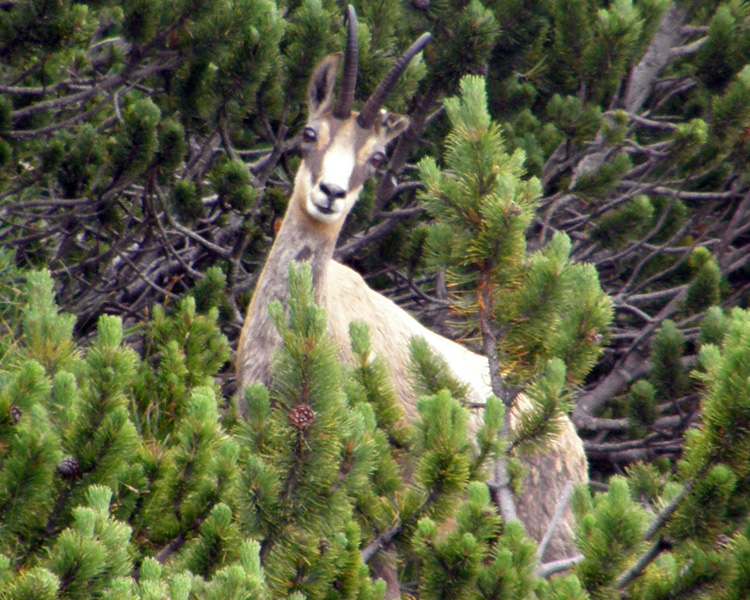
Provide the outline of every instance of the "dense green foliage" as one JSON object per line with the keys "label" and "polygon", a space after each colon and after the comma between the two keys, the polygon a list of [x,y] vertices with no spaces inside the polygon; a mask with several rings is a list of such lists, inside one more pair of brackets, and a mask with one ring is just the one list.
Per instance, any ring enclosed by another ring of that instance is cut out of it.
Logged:
{"label": "dense green foliage", "polygon": [[[434,39],[403,76],[386,105],[411,116],[412,127],[392,148],[386,176],[367,185],[342,234],[336,256],[364,273],[370,283],[448,337],[479,337],[479,348],[502,366],[475,445],[466,437],[463,389],[416,340],[413,346],[421,420],[405,425],[384,364],[372,359],[365,326],[352,324],[353,365],[340,365],[304,276],[295,279],[290,312],[272,309],[284,341],[273,386],[246,391],[252,419],[242,422],[234,414],[231,352],[248,298],[292,186],[308,76],[319,59],[343,48],[342,6],[332,0],[139,0],[125,3],[34,0],[0,5],[0,598],[378,598],[385,592],[367,567],[395,563],[404,595],[422,598],[703,598],[740,600],[750,586],[750,460],[748,266],[750,79],[750,3],[743,0],[396,0],[353,2],[359,16],[360,71],[355,106],[368,96],[401,50],[427,29]],[[546,443],[560,413],[571,410],[602,492],[575,491],[580,560],[565,576],[552,576],[516,523],[503,523],[480,482],[488,459]],[[497,439],[518,390],[537,401],[515,438]]]}
{"label": "dense green foliage", "polygon": [[[719,344],[705,343],[697,376],[707,382],[703,400],[704,426],[690,436],[684,457],[667,477],[648,464],[633,468],[627,479],[613,478],[607,493],[592,497],[579,488],[573,503],[580,520],[578,538],[583,560],[570,575],[538,579],[536,549],[517,522],[502,523],[483,482],[483,463],[496,452],[503,407],[491,400],[477,449],[466,438],[467,411],[445,390],[423,398],[415,427],[404,427],[382,362],[370,359],[366,327],[352,327],[355,364],[341,369],[335,348],[325,334],[325,312],[312,303],[309,270],[291,276],[288,318],[280,305],[271,307],[284,343],[276,361],[274,386],[247,389],[248,421],[237,421],[218,396],[211,377],[228,357],[214,307],[201,316],[189,296],[171,316],[156,308],[153,319],[125,339],[119,318],[102,316],[95,336],[84,346],[72,342],[73,318],[57,311],[48,273],[29,273],[10,317],[23,324],[16,336],[5,334],[6,352],[0,365],[0,577],[2,598],[269,598],[379,598],[386,586],[371,579],[366,563],[374,546],[393,544],[401,563],[401,584],[423,598],[454,597],[568,599],[617,597],[616,590],[633,582],[632,593],[641,599],[672,598],[674,590],[714,598],[740,598],[747,585],[749,441],[747,422],[750,317],[745,310],[713,315],[723,333]],[[406,456],[416,466],[409,483],[401,472]],[[130,344],[148,348],[140,358]],[[647,559],[636,571],[632,561]]]}
{"label": "dense green foliage", "polygon": [[[472,479],[482,476],[482,462],[491,456],[492,436],[485,438],[490,451],[476,455],[466,436],[467,411],[445,392],[424,399],[419,409],[425,420],[406,430],[395,429],[398,411],[380,362],[370,362],[366,328],[352,331],[359,363],[342,373],[335,348],[325,334],[325,312],[313,304],[309,271],[292,275],[289,319],[278,304],[272,310],[285,343],[276,361],[277,381],[269,391],[258,385],[247,390],[249,420],[239,422],[223,414],[212,376],[227,358],[226,341],[217,328],[217,309],[198,315],[189,296],[170,317],[159,308],[144,329],[128,336],[150,348],[141,359],[124,340],[121,321],[104,315],[88,347],[76,349],[71,337],[73,318],[57,312],[48,273],[29,273],[17,309],[24,328],[0,368],[0,442],[0,555],[4,555],[0,597],[133,598],[165,594],[170,598],[203,597],[267,597],[380,597],[383,585],[371,582],[360,549],[399,519],[404,525],[397,539],[408,550],[416,521],[424,517],[446,519]],[[407,485],[397,464],[407,452],[417,463],[412,483]],[[183,341],[196,338],[195,348]]]}

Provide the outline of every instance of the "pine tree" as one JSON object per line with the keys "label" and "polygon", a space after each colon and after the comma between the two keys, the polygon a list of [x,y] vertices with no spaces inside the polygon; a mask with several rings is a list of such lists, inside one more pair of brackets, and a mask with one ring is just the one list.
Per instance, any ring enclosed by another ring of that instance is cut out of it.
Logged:
{"label": "pine tree", "polygon": [[[423,198],[434,220],[427,242],[433,268],[445,270],[447,283],[457,296],[458,305],[477,327],[489,365],[493,392],[507,408],[501,432],[510,443],[509,450],[541,446],[560,432],[560,415],[568,410],[567,385],[582,381],[594,362],[610,318],[611,307],[591,266],[569,262],[570,242],[563,233],[555,237],[547,247],[527,257],[524,233],[534,214],[539,189],[537,179],[523,180],[523,151],[506,154],[500,130],[490,119],[483,79],[469,76],[461,80],[461,96],[445,100],[446,109],[453,128],[446,140],[445,169],[441,171],[434,160],[427,158],[420,163],[420,173],[425,186]],[[510,410],[524,389],[533,406],[521,414],[513,433],[510,424]],[[499,480],[507,479],[510,469],[504,457],[495,473]],[[507,499],[501,502],[504,519],[511,520],[515,513]]]}
{"label": "pine tree", "polygon": [[[527,543],[511,525],[459,525],[460,535],[429,522],[443,515],[440,503],[422,506],[427,489],[412,490],[399,475],[406,458],[438,433],[427,424],[403,425],[381,364],[370,362],[364,332],[352,333],[359,361],[339,384],[358,443],[371,448],[371,473],[352,496],[353,520],[329,561],[347,565],[343,596],[371,588],[354,548],[395,547],[408,594],[499,594],[498,581],[518,597],[581,598],[593,596],[741,598],[746,590],[748,544],[742,390],[744,312],[747,272],[748,10],[746,1],[670,2],[666,0],[357,2],[361,56],[357,101],[366,97],[413,35],[430,29],[435,39],[401,80],[388,108],[410,112],[413,126],[393,150],[387,176],[367,188],[341,239],[338,257],[356,266],[376,286],[448,336],[481,331],[474,319],[486,313],[485,331],[496,337],[509,399],[521,387],[539,406],[507,446],[515,453],[535,445],[554,429],[553,415],[574,405],[572,418],[585,434],[592,473],[602,486],[619,473],[602,499],[575,493],[584,560],[576,574],[530,583]],[[108,597],[272,595],[258,540],[245,539],[236,519],[237,467],[250,450],[228,405],[233,385],[226,359],[296,165],[293,152],[307,76],[319,58],[342,47],[342,8],[329,0],[286,3],[259,0],[99,3],[9,2],[0,9],[0,526],[0,596],[55,598],[60,588]],[[445,154],[443,140],[472,103],[459,98],[442,105],[466,74],[486,76],[488,115],[477,111],[467,124],[502,123],[502,141],[488,133],[483,149],[456,138]],[[422,204],[435,190],[476,185],[510,186],[485,215],[479,193],[466,206],[491,225],[483,228]],[[415,347],[425,401],[425,411],[459,423],[460,388]],[[499,442],[489,430],[455,467],[474,481]],[[651,514],[641,543],[642,516],[611,532],[614,515],[641,514],[625,500],[624,487]],[[596,280],[592,264],[615,312],[609,333],[602,333]],[[141,549],[127,569],[107,548],[125,541]],[[464,480],[453,492],[476,507],[485,506],[476,485]],[[73,547],[96,560],[80,572],[68,571]],[[603,564],[606,546],[623,548],[617,570]],[[458,569],[454,581],[434,562],[434,549]],[[28,267],[52,269],[57,295],[48,278],[25,272]],[[480,179],[464,181],[455,175],[476,166]],[[461,447],[461,434],[449,430],[445,442]],[[422,162],[423,185],[409,152]],[[447,218],[442,228],[430,223],[436,213]],[[592,370],[598,347],[608,345]]]}
{"label": "pine tree", "polygon": [[[284,343],[276,359],[274,386],[247,389],[249,420],[236,420],[228,409],[225,416],[211,380],[226,359],[226,342],[218,331],[216,309],[198,316],[190,296],[171,314],[156,306],[152,320],[128,338],[144,350],[142,358],[125,342],[119,318],[102,316],[96,335],[83,347],[72,340],[73,317],[58,312],[48,272],[27,274],[23,335],[0,373],[0,410],[5,417],[0,424],[0,551],[4,584],[0,597],[134,598],[161,595],[227,598],[241,590],[255,597],[379,598],[386,586],[372,579],[367,564],[380,546],[393,545],[409,570],[420,564],[411,550],[419,519],[430,518],[442,523],[458,511],[469,482],[480,480],[495,438],[487,430],[484,453],[476,454],[466,434],[467,411],[445,391],[424,399],[420,407],[422,418],[413,428],[404,425],[383,363],[371,361],[367,328],[352,326],[352,342],[358,362],[343,370],[331,340],[325,335],[326,313],[313,303],[310,269],[291,273],[288,315],[278,303],[270,308]],[[405,468],[413,460],[417,466],[409,479]]]}

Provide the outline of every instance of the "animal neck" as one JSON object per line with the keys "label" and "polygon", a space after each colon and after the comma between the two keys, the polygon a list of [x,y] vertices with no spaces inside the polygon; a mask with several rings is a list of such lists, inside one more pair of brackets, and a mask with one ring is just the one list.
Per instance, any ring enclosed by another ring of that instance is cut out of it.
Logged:
{"label": "animal neck", "polygon": [[341,223],[325,224],[311,218],[302,208],[303,200],[295,194],[290,200],[289,207],[280,227],[258,282],[255,293],[264,304],[274,300],[283,300],[288,294],[288,269],[291,262],[308,262],[311,267],[316,302],[323,303],[327,266],[332,257],[335,245],[341,227]]}
{"label": "animal neck", "polygon": [[[288,274],[289,264],[294,261],[311,263],[316,303],[325,305],[325,293],[328,268],[341,224],[324,224],[314,220],[302,209],[302,194],[295,192],[290,200],[288,209],[258,281],[251,301],[239,340],[237,367],[238,386],[242,389],[256,380],[266,384],[270,382],[271,364],[274,351],[281,342],[268,313],[268,303],[275,301],[285,303],[288,292]],[[240,398],[240,412],[244,413],[244,400]]]}

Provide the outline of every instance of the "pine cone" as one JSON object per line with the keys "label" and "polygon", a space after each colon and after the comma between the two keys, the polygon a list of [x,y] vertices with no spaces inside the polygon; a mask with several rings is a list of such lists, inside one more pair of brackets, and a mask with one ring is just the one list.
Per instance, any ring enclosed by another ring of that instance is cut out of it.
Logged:
{"label": "pine cone", "polygon": [[330,549],[331,545],[329,541],[325,538],[321,538],[319,541],[319,552],[321,555],[325,555]]}
{"label": "pine cone", "polygon": [[17,425],[20,421],[22,417],[22,410],[18,406],[13,405],[10,408],[8,413],[12,424]]}
{"label": "pine cone", "polygon": [[303,431],[310,428],[315,423],[315,415],[314,411],[310,405],[306,403],[302,403],[291,410],[288,414],[288,421],[291,426],[299,431]]}
{"label": "pine cone", "polygon": [[64,479],[72,479],[80,476],[80,465],[77,459],[73,458],[65,458],[59,462],[56,468],[57,473]]}

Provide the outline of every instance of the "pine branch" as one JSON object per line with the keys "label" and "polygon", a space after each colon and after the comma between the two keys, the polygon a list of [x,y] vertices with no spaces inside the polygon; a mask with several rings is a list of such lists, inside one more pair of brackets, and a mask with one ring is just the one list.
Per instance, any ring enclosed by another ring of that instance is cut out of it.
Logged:
{"label": "pine branch", "polygon": [[[629,418],[611,418],[589,417],[582,427],[588,431],[601,432],[625,432],[629,430],[631,425]],[[679,415],[671,415],[658,418],[652,425],[653,430],[663,430],[677,428],[683,428],[685,425],[685,418]],[[671,403],[666,403],[660,407],[660,412],[672,407]],[[694,357],[687,357],[682,362],[686,366],[692,362],[687,360]],[[614,450],[611,447],[607,450]],[[591,442],[585,442],[587,445]]]}
{"label": "pine branch", "polygon": [[26,118],[43,111],[52,110],[57,110],[73,104],[84,102],[98,94],[103,93],[116,86],[124,83],[125,79],[119,74],[108,77],[101,81],[94,87],[83,92],[69,96],[63,96],[46,101],[33,104],[25,108],[17,110],[11,113],[11,119],[15,121]]}
{"label": "pine branch", "polygon": [[701,469],[696,475],[685,483],[683,487],[667,504],[654,518],[648,526],[644,535],[644,539],[649,540],[653,539],[661,528],[662,528],[677,509],[684,498],[691,492],[695,482],[709,470],[707,466]]}
{"label": "pine branch", "polygon": [[618,589],[623,589],[633,581],[665,550],[669,550],[672,546],[665,538],[661,537],[644,552],[630,568],[619,576],[615,581],[614,586]]}
{"label": "pine branch", "polygon": [[[171,556],[179,550],[186,543],[188,534],[197,532],[202,524],[210,514],[214,506],[214,502],[208,501],[199,514],[190,525],[164,546],[155,556],[156,561],[162,564]],[[218,482],[214,492],[219,488]]]}
{"label": "pine branch", "polygon": [[643,321],[649,324],[652,320],[652,317],[643,311],[623,301],[619,301],[615,303],[615,309],[627,312],[633,315]]}
{"label": "pine branch", "polygon": [[408,157],[412,149],[417,143],[429,119],[435,117],[433,113],[436,101],[441,91],[441,85],[436,80],[419,101],[416,107],[410,114],[410,123],[408,128],[399,138],[387,167],[386,173],[382,177],[376,193],[376,199],[374,208],[376,212],[381,212],[389,201],[393,198],[397,191],[396,179],[406,165]]}
{"label": "pine branch", "polygon": [[[87,198],[75,199],[63,199],[54,197],[46,200],[21,201],[5,207],[0,215],[11,213],[15,214],[22,210],[28,210],[32,208],[67,208],[79,206],[91,203],[91,199]],[[7,194],[0,195],[0,200],[7,195],[15,192],[10,192]],[[32,215],[36,217],[37,215]]]}
{"label": "pine branch", "polygon": [[675,2],[665,11],[659,27],[646,52],[641,60],[632,71],[628,82],[624,101],[625,109],[631,113],[638,113],[646,101],[660,72],[672,58],[672,51],[683,36],[682,25],[687,18],[688,8],[679,3]]}
{"label": "pine branch", "polygon": [[750,223],[747,218],[748,212],[750,209],[750,190],[747,190],[743,196],[741,201],[735,210],[721,237],[719,253],[720,254],[719,261],[728,251],[730,243],[735,240],[738,235],[744,230],[750,227]]}
{"label": "pine branch", "polygon": [[[199,279],[203,277],[203,274],[196,270],[184,260],[184,257],[178,252],[170,241],[170,237],[167,233],[160,218],[156,217],[155,222],[157,226],[158,236],[161,240],[163,245],[169,255],[183,268],[185,272]],[[164,213],[168,212],[165,205],[163,196],[158,186],[156,186],[157,196],[162,206]]]}
{"label": "pine branch", "polygon": [[214,154],[219,149],[220,136],[218,132],[214,131],[213,133],[205,137],[198,150],[193,157],[188,159],[184,168],[180,174],[183,179],[194,179],[198,173],[202,173],[212,159]]}
{"label": "pine branch", "polygon": [[362,562],[367,563],[376,555],[378,551],[387,546],[403,531],[404,523],[399,523],[399,524],[381,533],[361,551]]}
{"label": "pine branch", "polygon": [[617,469],[640,462],[650,462],[661,456],[667,456],[673,459],[678,458],[683,451],[682,440],[663,445],[663,446],[625,450],[600,454],[592,452],[589,456],[591,462],[610,467],[617,465]]}
{"label": "pine branch", "polygon": [[102,100],[96,104],[90,109],[82,113],[77,113],[72,117],[65,121],[59,121],[44,127],[32,130],[11,130],[5,133],[9,138],[17,140],[22,140],[46,136],[57,131],[89,120],[103,109],[109,104],[109,100]]}
{"label": "pine branch", "polygon": [[708,39],[709,38],[705,37],[685,45],[673,48],[670,51],[670,58],[679,58],[693,55],[698,52]]}
{"label": "pine branch", "polygon": [[[682,37],[680,27],[687,17],[687,9],[674,2],[665,12],[659,27],[642,59],[633,69],[625,87],[624,108],[627,113],[635,113],[639,112],[651,94],[658,75],[672,58],[671,51]],[[573,189],[581,176],[592,173],[602,166],[617,150],[607,143],[600,129],[591,145],[590,149],[574,167],[569,189]]]}
{"label": "pine branch", "polygon": [[570,145],[568,141],[562,141],[555,149],[546,161],[543,167],[540,179],[542,186],[543,192],[547,192],[550,185],[557,177],[571,168],[575,163],[575,159],[571,156],[570,149]]}
{"label": "pine branch", "polygon": [[218,128],[222,143],[223,148],[231,160],[236,161],[241,160],[235,149],[231,141],[227,127],[226,120],[225,118],[221,118],[218,125]]}
{"label": "pine branch", "polygon": [[[493,332],[490,317],[487,311],[492,305],[492,299],[489,287],[486,283],[480,290],[478,295],[479,303],[478,318],[484,355],[488,359],[491,387],[494,395],[502,401],[505,407],[500,435],[504,439],[509,439],[511,433],[510,418],[513,401],[513,396],[504,384],[499,366],[497,341]],[[508,471],[508,454],[501,454],[496,461],[493,470],[493,484],[490,488],[495,502],[505,523],[518,519],[517,511],[510,484],[510,477]]]}
{"label": "pine branch", "polygon": [[652,119],[649,119],[635,113],[627,113],[628,118],[632,120],[634,123],[656,130],[673,132],[677,129],[677,125],[670,122]]}
{"label": "pine branch", "polygon": [[[384,214],[388,217],[383,221],[374,226],[370,227],[366,232],[355,235],[344,246],[337,248],[334,252],[334,259],[341,261],[345,261],[354,257],[366,246],[384,237],[393,231],[400,222],[405,219],[414,215],[410,210],[402,210]],[[413,210],[420,210],[420,208],[410,209]]]}
{"label": "pine branch", "polygon": [[425,293],[419,286],[425,283],[431,282],[433,278],[426,278],[419,280],[415,280],[394,267],[389,267],[378,272],[372,274],[372,278],[384,275],[390,279],[394,286],[382,292],[400,306],[418,309],[426,307],[430,307],[434,310],[446,309],[454,306],[451,302]]}
{"label": "pine branch", "polygon": [[[662,245],[655,247],[649,247],[645,244],[642,245],[643,249],[650,250],[648,254],[638,261],[628,279],[623,285],[621,294],[629,293],[632,294],[644,288],[648,288],[651,283],[665,278],[679,269],[689,257],[694,249],[698,247],[701,241],[699,236],[691,246],[674,249],[676,253],[682,255],[679,259],[665,269],[644,279],[637,281],[637,277],[645,268],[647,264],[662,254],[667,254],[672,244],[679,244],[678,240],[682,238],[687,227],[686,225]],[[631,302],[639,302],[632,296],[630,296]]]}
{"label": "pine branch", "polygon": [[186,534],[182,533],[172,540],[155,555],[154,559],[162,565],[167,559],[181,548],[187,540]]}
{"label": "pine branch", "polygon": [[54,94],[61,90],[67,90],[74,86],[78,86],[82,85],[82,81],[75,79],[67,79],[48,86],[33,87],[27,86],[5,85],[0,85],[0,93],[9,95],[22,96],[42,96]]}
{"label": "pine branch", "polygon": [[184,227],[176,222],[174,218],[168,210],[164,210],[163,214],[171,228],[184,236],[189,238],[197,242],[207,249],[224,259],[231,259],[231,253],[224,248],[199,235],[191,230]]}
{"label": "pine branch", "polygon": [[580,427],[585,428],[586,418],[595,413],[624,386],[638,377],[646,374],[649,368],[647,358],[639,356],[636,350],[643,342],[647,338],[657,330],[665,320],[670,318],[679,307],[687,292],[688,285],[684,285],[680,290],[660,312],[643,328],[639,331],[634,339],[624,351],[618,362],[605,378],[598,383],[594,389],[582,395],[579,399],[572,415],[573,422]]}
{"label": "pine branch", "polygon": [[571,418],[577,427],[583,429],[588,429],[588,420],[609,400],[613,397],[626,385],[635,379],[646,375],[650,369],[648,359],[636,353],[630,353],[618,362],[603,379],[598,382],[594,388],[584,393],[579,397]]}
{"label": "pine branch", "polygon": [[563,514],[568,505],[574,489],[572,480],[568,480],[565,484],[563,491],[559,498],[552,518],[549,523],[546,531],[540,543],[537,551],[537,555],[540,560],[543,556],[548,546]]}
{"label": "pine branch", "polygon": [[[85,91],[71,96],[64,96],[35,104],[12,112],[10,116],[13,121],[21,120],[41,112],[61,109],[65,107],[77,104],[79,105],[96,96],[107,92],[120,85],[133,86],[137,81],[161,72],[175,69],[180,64],[174,60],[169,60],[146,66],[132,73],[128,72],[112,75],[102,80],[94,80],[96,85]],[[10,131],[8,135],[17,139],[23,139],[25,131],[15,132]],[[67,127],[70,121],[55,123],[61,127]],[[55,131],[46,128],[35,131]]]}
{"label": "pine branch", "polygon": [[[736,192],[732,190],[720,192],[703,192],[683,191],[660,185],[648,189],[654,193],[686,200],[698,202],[731,200],[736,196]],[[641,187],[640,183],[632,183],[625,180],[620,183],[623,187]]]}
{"label": "pine branch", "polygon": [[266,186],[271,175],[281,159],[287,153],[291,151],[297,146],[298,142],[297,138],[288,141],[284,140],[288,132],[287,126],[282,123],[275,134],[264,113],[261,110],[262,120],[267,137],[273,144],[273,149],[268,155],[260,159],[250,167],[251,172],[255,175],[255,180],[254,185],[260,189]]}
{"label": "pine branch", "polygon": [[168,298],[174,300],[179,299],[179,296],[165,289],[150,279],[148,277],[126,254],[118,250],[115,255],[118,257],[129,265],[135,274],[137,278],[141,280],[147,286],[156,291],[166,299]]}
{"label": "pine branch", "polygon": [[536,573],[538,577],[545,578],[568,570],[576,564],[584,560],[584,555],[577,555],[573,557],[562,559],[543,564],[538,567]]}
{"label": "pine branch", "polygon": [[[635,304],[641,303],[650,304],[656,301],[665,300],[671,300],[687,290],[687,285],[680,285],[674,287],[648,293],[627,295],[627,298],[630,303]],[[639,283],[636,289],[641,289],[643,286]]]}
{"label": "pine branch", "polygon": [[425,510],[435,501],[435,495],[431,492],[421,505],[405,520],[395,525],[389,529],[379,534],[362,550],[361,554],[363,562],[367,563],[373,558],[378,551],[387,546],[399,535],[403,532],[404,528],[424,514]]}

